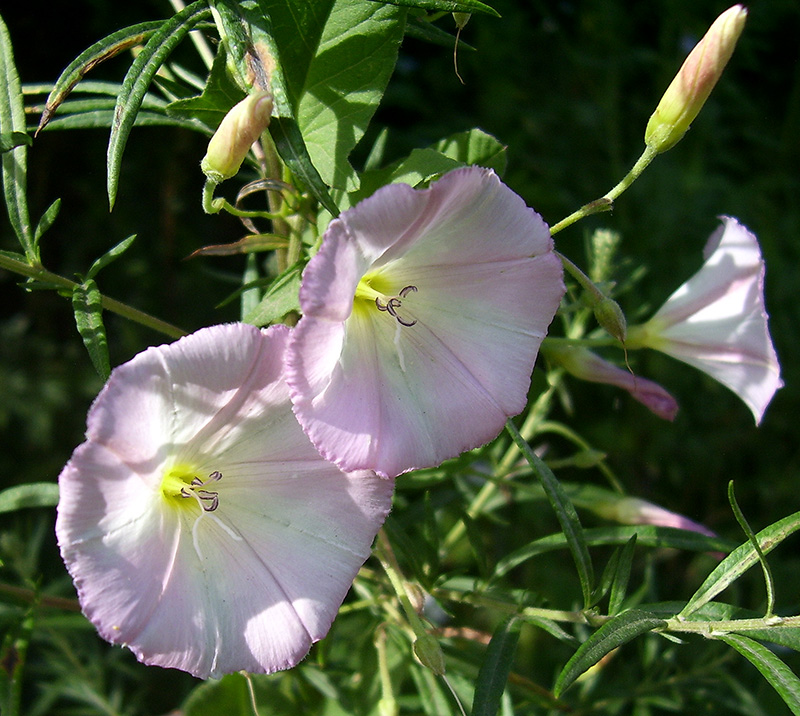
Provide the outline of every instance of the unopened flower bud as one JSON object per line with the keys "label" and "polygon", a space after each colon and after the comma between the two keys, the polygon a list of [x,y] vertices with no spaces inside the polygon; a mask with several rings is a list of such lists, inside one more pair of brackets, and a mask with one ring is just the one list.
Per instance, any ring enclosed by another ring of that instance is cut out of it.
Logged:
{"label": "unopened flower bud", "polygon": [[228,111],[211,139],[205,156],[201,162],[201,168],[210,181],[219,183],[236,175],[250,148],[268,126],[273,107],[273,101],[271,92],[264,90],[249,95]]}
{"label": "unopened flower bud", "polygon": [[438,641],[432,634],[425,634],[414,641],[413,648],[414,652],[421,664],[425,666],[438,676],[446,673],[444,656]]}
{"label": "unopened flower bud", "polygon": [[609,297],[605,297],[593,306],[593,311],[596,319],[602,328],[603,328],[612,336],[624,344],[627,334],[627,324],[625,316],[617,302]]}
{"label": "unopened flower bud", "polygon": [[741,4],[730,8],[717,18],[703,38],[693,49],[665,93],[648,123],[645,133],[645,144],[659,152],[666,151],[676,144],[684,135],[706,101],[732,54],[745,23],[747,11]]}

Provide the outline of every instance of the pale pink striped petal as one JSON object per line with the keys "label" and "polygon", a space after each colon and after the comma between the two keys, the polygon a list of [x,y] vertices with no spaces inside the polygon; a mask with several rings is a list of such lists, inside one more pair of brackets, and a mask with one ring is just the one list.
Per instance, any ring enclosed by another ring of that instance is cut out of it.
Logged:
{"label": "pale pink striped petal", "polygon": [[506,419],[524,409],[534,360],[564,291],[560,260],[554,255],[547,225],[490,171],[474,167],[452,171],[423,191],[404,185],[387,186],[331,223],[321,249],[307,266],[300,295],[304,315],[292,337],[287,355],[287,376],[297,417],[321,453],[344,469],[372,469],[389,477],[411,469],[430,466],[490,441],[502,428]]}
{"label": "pale pink striped petal", "polygon": [[[89,413],[87,441],[76,450],[60,477],[61,494],[56,527],[62,555],[75,581],[82,607],[105,639],[128,646],[144,663],[182,669],[202,678],[238,671],[269,672],[294,666],[328,630],[390,507],[392,483],[369,472],[344,473],[319,455],[294,418],[281,366],[289,331],[283,326],[263,331],[237,323],[202,330],[171,345],[149,349],[115,371]],[[164,480],[174,469],[204,481],[218,472],[219,476],[185,498]]]}

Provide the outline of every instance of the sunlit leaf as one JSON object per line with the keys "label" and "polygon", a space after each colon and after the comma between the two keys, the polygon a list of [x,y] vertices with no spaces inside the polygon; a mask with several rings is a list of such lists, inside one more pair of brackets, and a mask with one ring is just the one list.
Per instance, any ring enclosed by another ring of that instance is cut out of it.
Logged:
{"label": "sunlit leaf", "polygon": [[279,320],[288,313],[299,309],[300,267],[296,265],[291,267],[278,276],[269,287],[257,307],[244,317],[243,322],[257,326],[264,326]]}
{"label": "sunlit leaf", "polygon": [[102,297],[94,281],[89,280],[73,288],[72,303],[77,327],[94,366],[98,374],[105,383],[111,373],[105,329],[102,318]]}
{"label": "sunlit leaf", "polygon": [[371,0],[374,2],[388,3],[400,6],[418,8],[430,11],[452,13],[450,12],[482,13],[496,17],[500,17],[499,13],[489,5],[479,0]]}
{"label": "sunlit leaf", "polygon": [[357,189],[357,179],[348,161],[348,156],[363,135],[381,99],[394,67],[405,24],[405,11],[391,6],[368,3],[350,3],[340,0],[334,4],[326,23],[315,57],[310,65],[297,111],[297,122],[314,165],[328,186],[350,190]]}
{"label": "sunlit leaf", "polygon": [[86,276],[87,280],[95,278],[100,271],[124,253],[132,244],[136,238],[136,235],[132,235],[113,247],[102,256],[95,261],[90,268]]}
{"label": "sunlit leaf", "polygon": [[[27,171],[27,144],[23,143],[11,150],[3,152],[0,158],[4,196],[9,220],[28,260],[32,262],[39,261],[28,211],[26,183]],[[26,134],[26,126],[23,97],[18,74],[15,65],[11,40],[5,23],[0,17],[0,135],[12,136],[16,133]]]}
{"label": "sunlit leaf", "polygon": [[153,33],[132,64],[126,76],[116,103],[107,154],[107,183],[109,203],[113,208],[117,192],[120,168],[123,152],[143,99],[153,78],[168,56],[192,28],[210,12],[205,0],[198,0],[166,21]]}
{"label": "sunlit leaf", "polygon": [[47,99],[36,133],[42,130],[48,123],[57,109],[80,80],[92,69],[104,61],[124,51],[144,42],[163,24],[160,20],[142,23],[119,30],[95,43],[81,54],[67,66],[55,83]]}

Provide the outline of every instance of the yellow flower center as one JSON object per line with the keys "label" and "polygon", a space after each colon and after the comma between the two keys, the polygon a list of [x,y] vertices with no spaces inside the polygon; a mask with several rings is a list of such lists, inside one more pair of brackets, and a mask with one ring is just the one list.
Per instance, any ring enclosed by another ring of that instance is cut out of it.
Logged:
{"label": "yellow flower center", "polygon": [[211,512],[217,509],[219,502],[219,492],[208,487],[222,479],[222,474],[217,471],[212,472],[204,479],[198,476],[194,469],[186,465],[176,465],[166,471],[163,476],[160,488],[165,500],[175,508],[188,506],[196,502],[207,512]]}
{"label": "yellow flower center", "polygon": [[409,327],[415,325],[417,321],[397,312],[403,307],[403,301],[409,294],[418,292],[418,288],[412,284],[404,287],[395,295],[390,295],[389,281],[378,272],[372,272],[364,275],[357,286],[354,298],[354,311],[359,310],[363,311],[373,306],[378,310],[387,313],[394,318],[400,325]]}

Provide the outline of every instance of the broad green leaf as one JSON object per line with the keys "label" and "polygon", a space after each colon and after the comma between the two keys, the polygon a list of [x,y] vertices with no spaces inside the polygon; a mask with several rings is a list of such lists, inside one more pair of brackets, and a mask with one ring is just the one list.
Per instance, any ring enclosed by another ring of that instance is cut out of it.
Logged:
{"label": "broad green leaf", "polygon": [[[9,220],[27,258],[30,263],[38,263],[38,258],[27,205],[27,147],[24,143],[11,150],[3,153],[0,157],[4,195]],[[15,66],[11,39],[5,24],[0,17],[0,135],[26,134],[26,126],[23,97],[18,74]]]}
{"label": "broad green leaf", "polygon": [[476,128],[452,135],[434,144],[431,148],[465,165],[478,165],[493,169],[500,175],[505,171],[507,160],[507,148],[494,137],[480,129]]}
{"label": "broad green leaf", "polygon": [[32,145],[33,140],[31,136],[23,132],[12,132],[0,134],[0,153],[4,153],[21,146],[28,146]]}
{"label": "broad green leaf", "polygon": [[117,192],[122,155],[129,135],[146,92],[153,78],[177,44],[183,39],[192,27],[209,14],[208,6],[204,0],[198,0],[163,23],[152,35],[135,59],[126,75],[116,104],[107,155],[107,186],[110,207],[113,207]]}
{"label": "broad green leaf", "polygon": [[480,668],[475,688],[471,716],[495,716],[500,708],[500,703],[513,662],[518,641],[521,622],[512,617],[504,622],[496,629],[488,646],[485,657]]}
{"label": "broad green leaf", "polygon": [[276,322],[289,312],[300,309],[299,298],[299,292],[301,277],[300,265],[294,265],[282,273],[272,282],[258,305],[243,318],[243,322],[257,326],[264,326]]}
{"label": "broad green leaf", "polygon": [[54,483],[29,483],[8,488],[0,492],[0,513],[6,513],[25,508],[53,507],[58,503],[59,495],[58,485]]}
{"label": "broad green leaf", "polygon": [[111,373],[105,329],[102,318],[102,297],[98,288],[93,280],[89,279],[82,284],[75,287],[73,291],[72,302],[77,328],[83,340],[96,371],[105,383]]}
{"label": "broad green leaf", "polygon": [[310,66],[318,50],[321,37],[335,0],[265,0],[264,5],[268,9],[272,24],[273,37],[281,59],[281,65],[288,98],[295,112],[303,90]]}
{"label": "broad green leaf", "polygon": [[[722,538],[705,536],[695,532],[674,528],[649,525],[591,528],[583,530],[585,542],[591,546],[616,545],[625,544],[636,534],[637,544],[647,547],[667,547],[677,549],[704,552],[725,552],[731,549],[733,543]],[[495,572],[495,576],[501,576],[529,559],[541,554],[568,546],[566,537],[561,532],[540,538],[509,554],[498,562]]]}
{"label": "broad green leaf", "polygon": [[322,178],[329,186],[350,191],[358,189],[358,179],[348,160],[349,155],[363,135],[382,97],[395,65],[404,30],[406,12],[395,7],[365,2],[354,3],[336,0],[325,25],[316,55],[311,63],[297,110],[297,122],[312,161]]}
{"label": "broad green leaf", "polygon": [[[737,579],[752,566],[759,561],[759,555],[751,543],[747,542],[734,550],[715,568],[691,598],[681,613],[681,617],[686,618],[699,607],[712,599]],[[757,542],[763,554],[767,553],[800,528],[800,512],[796,512],[766,528],[756,535]]]}
{"label": "broad green leaf", "polygon": [[60,199],[56,199],[45,211],[37,224],[34,235],[35,244],[38,246],[41,238],[52,225],[57,217],[60,209],[61,201]]}
{"label": "broad green leaf", "polygon": [[651,613],[638,610],[630,610],[620,614],[602,626],[583,643],[569,660],[557,678],[554,693],[556,698],[584,672],[613,650],[629,642],[635,638],[654,629],[665,626],[666,622]]}
{"label": "broad green leaf", "polygon": [[[282,72],[282,63],[277,45],[273,36],[268,0],[212,0],[212,4],[218,13],[222,27],[222,39],[236,69],[243,89],[254,85],[271,90],[274,102],[273,117],[268,129],[279,154],[291,172],[333,216],[337,216],[339,211],[311,158],[295,118],[295,112],[289,98]],[[246,25],[249,29],[249,33],[244,30]]]}
{"label": "broad green leaf", "polygon": [[36,133],[42,130],[48,123],[59,106],[85,74],[102,62],[128,49],[144,42],[162,25],[162,21],[151,21],[128,27],[114,33],[97,42],[83,52],[67,66],[55,83],[47,99]]}
{"label": "broad green leaf", "polygon": [[574,507],[563,488],[547,465],[536,455],[520,434],[513,421],[508,420],[506,424],[507,430],[538,478],[559,521],[564,536],[574,559],[581,585],[585,606],[589,606],[594,580],[592,564],[582,526]]}
{"label": "broad green leaf", "polygon": [[496,17],[501,17],[499,13],[489,5],[478,0],[371,0],[375,2],[387,3],[399,6],[417,8],[437,12],[445,12],[449,13],[454,12],[479,13],[487,14]]}
{"label": "broad green leaf", "polygon": [[[241,673],[233,673],[216,680],[210,680],[200,684],[192,691],[183,704],[180,713],[185,716],[254,716],[247,680],[251,679],[259,716],[293,716],[301,712],[301,706],[280,690],[275,682],[265,675],[245,675]],[[311,713],[316,713],[318,709],[310,709]]]}
{"label": "broad green leaf", "polygon": [[232,81],[227,69],[227,55],[223,45],[215,58],[206,84],[200,96],[174,101],[165,108],[168,115],[199,120],[212,129],[217,127],[229,110],[245,96],[241,89]]}
{"label": "broad green leaf", "polygon": [[794,715],[800,716],[800,679],[771,651],[766,647],[750,638],[739,635],[730,634],[716,637],[733,648],[752,663],[760,672],[781,697]]}
{"label": "broad green leaf", "polygon": [[351,206],[369,196],[382,186],[395,183],[405,183],[415,187],[453,169],[461,167],[463,163],[449,157],[436,150],[429,148],[411,150],[409,156],[383,168],[363,175],[360,189],[349,196]]}
{"label": "broad green leaf", "polygon": [[[456,37],[440,27],[429,22],[422,18],[416,17],[409,15],[406,26],[405,31],[406,36],[453,50],[456,43]],[[457,44],[458,53],[463,50],[470,51],[475,51],[475,47],[467,43],[463,40],[459,38]]]}

